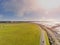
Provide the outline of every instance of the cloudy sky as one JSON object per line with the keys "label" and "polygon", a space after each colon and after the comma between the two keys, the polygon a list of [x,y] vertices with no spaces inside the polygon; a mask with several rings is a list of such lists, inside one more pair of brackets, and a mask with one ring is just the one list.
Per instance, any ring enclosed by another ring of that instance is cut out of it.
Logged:
{"label": "cloudy sky", "polygon": [[14,20],[18,21],[16,20],[24,21],[22,20],[27,21],[32,21],[30,20],[34,21],[38,21],[36,20],[40,21],[41,20],[46,21],[44,20],[51,21],[60,21],[60,0],[0,0],[0,21],[3,20],[3,21],[10,20]]}

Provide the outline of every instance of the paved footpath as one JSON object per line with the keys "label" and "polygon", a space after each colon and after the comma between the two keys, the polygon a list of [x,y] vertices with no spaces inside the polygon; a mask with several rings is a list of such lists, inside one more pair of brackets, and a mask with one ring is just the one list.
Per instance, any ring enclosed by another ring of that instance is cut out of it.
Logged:
{"label": "paved footpath", "polygon": [[46,33],[42,30],[41,29],[41,34],[40,41],[40,45],[46,45],[46,43],[44,33]]}
{"label": "paved footpath", "polygon": [[53,33],[54,32],[52,32],[44,26],[43,25],[39,25],[41,26],[41,28],[45,29],[45,31],[49,33],[49,34],[53,39],[55,43],[54,45],[60,45],[59,41],[58,41]]}

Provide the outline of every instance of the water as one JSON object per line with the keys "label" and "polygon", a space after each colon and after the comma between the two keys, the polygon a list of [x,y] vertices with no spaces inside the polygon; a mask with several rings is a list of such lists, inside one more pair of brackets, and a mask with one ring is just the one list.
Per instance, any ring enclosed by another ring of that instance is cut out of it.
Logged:
{"label": "water", "polygon": [[[36,21],[31,23],[37,23],[37,24],[42,24],[50,28],[52,28],[54,31],[57,32],[58,34],[60,34],[60,26],[58,26],[58,25],[60,25],[60,22],[52,22],[52,21]],[[54,28],[54,29],[52,27],[57,26],[56,28]],[[57,25],[57,24],[59,24]]]}

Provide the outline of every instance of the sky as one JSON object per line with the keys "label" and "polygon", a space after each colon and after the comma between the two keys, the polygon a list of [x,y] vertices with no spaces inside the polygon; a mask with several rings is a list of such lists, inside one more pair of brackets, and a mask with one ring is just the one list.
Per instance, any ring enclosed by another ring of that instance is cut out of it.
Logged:
{"label": "sky", "polygon": [[60,21],[60,0],[0,0],[0,21]]}

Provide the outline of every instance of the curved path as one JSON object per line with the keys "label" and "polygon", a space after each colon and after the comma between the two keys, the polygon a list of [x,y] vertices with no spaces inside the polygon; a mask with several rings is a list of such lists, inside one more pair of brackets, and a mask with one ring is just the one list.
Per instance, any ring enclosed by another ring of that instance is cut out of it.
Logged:
{"label": "curved path", "polygon": [[41,32],[41,36],[40,41],[40,45],[46,45],[46,43],[44,33],[45,33],[42,29]]}
{"label": "curved path", "polygon": [[52,45],[60,45],[59,41],[58,41],[53,33],[54,32],[52,32],[43,25],[40,25],[40,27],[46,31],[53,39],[54,40],[54,44]]}
{"label": "curved path", "polygon": [[40,40],[40,45],[50,45],[48,37],[46,31],[44,30],[40,27],[41,31]]}

